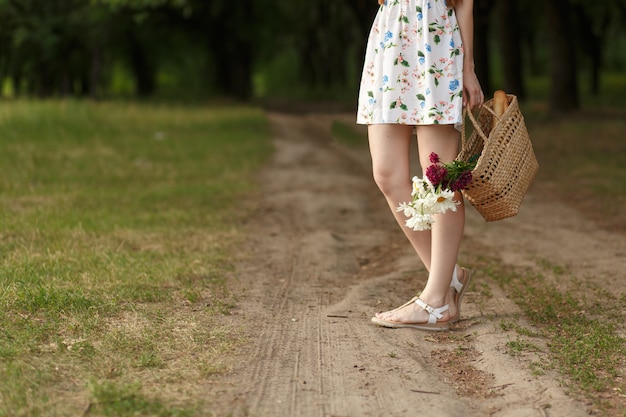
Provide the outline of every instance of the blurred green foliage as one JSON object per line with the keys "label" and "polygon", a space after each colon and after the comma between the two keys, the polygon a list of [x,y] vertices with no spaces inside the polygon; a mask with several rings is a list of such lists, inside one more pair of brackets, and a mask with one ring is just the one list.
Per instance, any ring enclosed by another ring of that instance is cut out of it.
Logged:
{"label": "blurred green foliage", "polygon": [[[219,96],[239,99],[262,98],[318,98],[348,100],[356,96],[366,39],[378,6],[376,0],[310,0],[302,3],[289,0],[82,0],[0,0],[0,83],[2,96],[84,96],[99,97],[128,95],[198,98]],[[523,97],[530,78],[547,78],[546,88],[565,98],[570,95],[576,100],[579,86],[598,95],[602,95],[602,76],[623,72],[626,67],[626,32],[621,23],[626,16],[626,4],[620,0],[593,2],[578,0],[559,0],[556,16],[551,16],[549,5],[513,0],[476,0],[476,48],[482,52],[476,63],[485,91],[504,88]],[[570,74],[555,73],[553,63],[564,59]],[[567,75],[581,81],[558,86]]]}

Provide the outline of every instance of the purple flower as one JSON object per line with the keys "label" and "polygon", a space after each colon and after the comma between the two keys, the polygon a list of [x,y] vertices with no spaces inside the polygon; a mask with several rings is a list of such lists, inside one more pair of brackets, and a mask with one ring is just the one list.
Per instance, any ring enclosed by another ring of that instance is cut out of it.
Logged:
{"label": "purple flower", "polygon": [[436,153],[432,152],[429,157],[432,164],[436,164],[440,162],[440,158],[439,157]]}
{"label": "purple flower", "polygon": [[[425,174],[428,179],[432,184],[436,186],[442,184],[446,178],[448,174],[448,172],[446,168],[440,165],[430,165],[426,170]],[[432,161],[432,155],[437,155],[433,153],[431,156]]]}
{"label": "purple flower", "polygon": [[462,190],[468,187],[472,180],[472,175],[471,171],[465,171],[463,172],[462,172],[458,179],[451,184],[450,185],[450,189],[453,191],[457,191]]}

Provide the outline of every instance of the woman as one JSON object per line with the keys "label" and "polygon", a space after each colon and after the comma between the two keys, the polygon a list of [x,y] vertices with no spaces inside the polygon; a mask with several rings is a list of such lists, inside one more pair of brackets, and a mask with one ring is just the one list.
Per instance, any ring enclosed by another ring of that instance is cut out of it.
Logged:
{"label": "woman", "polygon": [[483,103],[484,97],[474,70],[473,49],[473,0],[434,0],[378,0],[380,7],[369,36],[360,90],[357,123],[367,124],[374,179],[387,201],[398,222],[429,273],[426,285],[418,297],[393,310],[376,314],[371,321],[384,327],[410,327],[429,330],[446,330],[451,322],[459,321],[461,300],[470,280],[470,271],[455,265],[463,233],[465,218],[462,194],[457,191],[454,198],[459,202],[458,210],[436,215],[432,230],[416,232],[406,227],[404,214],[395,210],[401,202],[410,201],[411,193],[409,154],[413,129],[416,131],[420,163],[424,171],[428,166],[431,153],[436,153],[444,163],[452,161],[458,155],[463,106],[478,107]]}

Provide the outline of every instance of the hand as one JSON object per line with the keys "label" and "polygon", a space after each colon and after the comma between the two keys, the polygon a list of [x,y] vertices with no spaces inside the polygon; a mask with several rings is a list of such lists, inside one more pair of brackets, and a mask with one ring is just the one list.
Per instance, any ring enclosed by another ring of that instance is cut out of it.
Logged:
{"label": "hand", "polygon": [[474,109],[481,106],[484,101],[484,95],[477,77],[474,71],[464,71],[463,80],[464,91],[463,94],[463,106],[469,105],[470,109]]}
{"label": "hand", "polygon": [[386,0],[378,0],[378,4],[380,5],[384,5],[385,1]]}

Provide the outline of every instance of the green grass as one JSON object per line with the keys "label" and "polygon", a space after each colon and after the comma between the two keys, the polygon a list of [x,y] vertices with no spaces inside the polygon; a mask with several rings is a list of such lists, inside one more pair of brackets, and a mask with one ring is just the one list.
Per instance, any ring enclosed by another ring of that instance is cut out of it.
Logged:
{"label": "green grass", "polygon": [[[544,351],[531,341],[533,337],[547,344],[548,355],[552,367],[557,370],[569,380],[572,388],[593,400],[597,407],[612,408],[603,402],[605,397],[597,394],[609,394],[625,389],[619,377],[621,370],[626,369],[626,339],[619,335],[619,324],[613,320],[621,315],[624,299],[607,293],[600,289],[593,289],[576,286],[581,289],[575,292],[559,289],[548,283],[543,274],[535,272],[518,272],[494,262],[483,271],[500,285],[521,308],[535,330],[530,330],[514,323],[502,322],[500,325],[503,330],[513,330],[526,337],[507,342],[508,349],[513,354]],[[551,265],[547,269],[544,261],[542,266],[548,273],[562,270]]]}
{"label": "green grass", "polygon": [[176,416],[207,414],[207,404],[198,403],[195,393],[211,375],[228,370],[228,362],[222,356],[236,347],[240,338],[219,321],[236,300],[229,290],[227,281],[233,267],[231,254],[241,238],[237,224],[253,207],[255,185],[252,175],[271,153],[268,127],[262,112],[254,108],[67,101],[0,101],[0,375],[0,416],[77,415],[89,404],[89,415],[143,415]]}
{"label": "green grass", "polygon": [[367,138],[364,134],[365,130],[357,130],[355,123],[349,124],[338,120],[334,120],[331,126],[331,133],[339,142],[348,146],[356,147],[362,146],[367,144]]}
{"label": "green grass", "polygon": [[515,354],[519,354],[522,352],[537,352],[541,350],[537,345],[531,342],[517,338],[516,340],[507,342],[506,345],[509,350]]}

